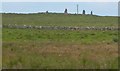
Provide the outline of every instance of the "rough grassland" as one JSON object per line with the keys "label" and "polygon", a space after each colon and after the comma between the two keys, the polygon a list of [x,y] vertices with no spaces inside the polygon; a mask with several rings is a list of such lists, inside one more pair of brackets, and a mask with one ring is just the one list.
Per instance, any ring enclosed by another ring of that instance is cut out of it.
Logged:
{"label": "rough grassland", "polygon": [[83,15],[72,15],[56,14],[25,14],[27,15],[23,14],[3,14],[2,20],[3,18],[3,24],[15,24],[22,25],[20,24],[25,25],[23,24],[28,25],[34,25],[49,26],[98,26],[96,27],[100,26],[98,27],[103,26],[116,26],[117,28],[118,24],[117,25],[118,21],[118,18],[116,17],[103,17],[99,16]]}
{"label": "rough grassland", "polygon": [[117,44],[102,44],[86,45],[74,43],[69,44],[69,43],[45,42],[20,42],[3,42],[3,68],[49,68],[57,68],[59,69],[64,68],[68,68],[72,69],[77,68],[83,68],[88,69],[86,68],[101,69],[105,69],[107,68],[114,69],[118,68],[118,55]]}
{"label": "rough grassland", "polygon": [[118,45],[116,40],[117,38],[117,31],[103,31],[105,32],[99,31],[70,31],[56,30],[39,30],[21,29],[3,29],[3,68],[117,68],[118,64],[118,51],[117,49]]}
{"label": "rough grassland", "polygon": [[[41,68],[56,69],[54,68],[60,69],[67,68],[71,69],[80,68],[89,69],[87,68],[98,69],[105,69],[107,68],[114,69],[118,68],[118,32],[116,31],[93,31],[87,30],[89,31],[84,31],[80,30],[80,31],[60,30],[48,30],[28,29],[13,29],[3,28],[2,32],[3,44],[3,68]],[[79,25],[86,26],[117,26],[117,17],[104,17],[92,16],[70,15],[68,16],[60,14],[31,14],[27,15],[13,14],[3,14],[3,24],[17,24],[22,25],[20,24],[39,25],[48,25],[67,26],[81,26]]]}

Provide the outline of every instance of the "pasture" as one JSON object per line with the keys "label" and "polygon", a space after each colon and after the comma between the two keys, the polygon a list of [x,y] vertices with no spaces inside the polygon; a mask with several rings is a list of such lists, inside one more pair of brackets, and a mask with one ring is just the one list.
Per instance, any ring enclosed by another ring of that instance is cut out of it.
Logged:
{"label": "pasture", "polygon": [[[104,69],[108,68],[113,69],[117,69],[118,67],[118,31],[116,30],[108,30],[104,31],[100,30],[56,30],[36,29],[27,29],[7,28],[3,28],[2,33],[3,37],[3,62],[3,68],[28,68],[49,69],[76,69],[90,69],[88,68],[95,69]],[[102,17],[98,16],[82,15],[73,15],[53,14],[7,14],[3,14],[3,24],[12,24],[25,25],[23,24],[29,25],[54,26],[102,26],[100,27],[107,26],[113,26],[117,27],[117,17]]]}
{"label": "pasture", "polygon": [[4,25],[8,24],[12,24],[25,25],[33,25],[38,26],[36,25],[41,26],[73,26],[71,27],[75,26],[79,27],[80,25],[80,27],[84,26],[88,26],[91,27],[89,26],[102,27],[109,26],[113,26],[117,27],[118,25],[118,19],[117,17],[113,17],[103,16],[104,17],[93,15],[94,16],[88,15],[78,15],[72,14],[68,15],[60,14],[51,13],[49,14],[2,14],[2,18],[3,22]]}

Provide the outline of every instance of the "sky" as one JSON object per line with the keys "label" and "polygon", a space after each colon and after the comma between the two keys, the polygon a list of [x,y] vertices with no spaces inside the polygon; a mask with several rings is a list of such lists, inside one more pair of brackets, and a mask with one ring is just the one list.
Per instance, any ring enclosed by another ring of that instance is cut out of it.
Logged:
{"label": "sky", "polygon": [[2,9],[0,9],[0,12],[15,13],[31,13],[44,12],[48,10],[50,12],[63,13],[65,8],[69,9],[68,10],[68,13],[73,13],[73,14],[77,12],[76,10],[76,6],[78,3],[79,7],[79,14],[81,14],[84,9],[88,15],[89,14],[90,14],[91,11],[93,11],[93,14],[103,16],[117,16],[118,14],[118,2],[2,2]]}
{"label": "sky", "polygon": [[120,0],[0,0],[0,1],[5,2],[118,2]]}

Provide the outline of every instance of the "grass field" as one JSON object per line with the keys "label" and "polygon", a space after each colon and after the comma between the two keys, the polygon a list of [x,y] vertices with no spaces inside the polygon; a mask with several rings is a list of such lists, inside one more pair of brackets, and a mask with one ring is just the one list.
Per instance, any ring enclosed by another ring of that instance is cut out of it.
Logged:
{"label": "grass field", "polygon": [[[107,68],[114,69],[118,68],[118,31],[112,31],[114,30],[109,31],[89,30],[85,31],[85,30],[74,31],[68,30],[48,30],[28,29],[13,29],[3,28],[2,32],[3,38],[3,68],[40,68],[55,69],[53,68],[62,69],[66,68],[71,69],[80,69],[78,68],[85,69],[91,68],[94,69],[105,69]],[[117,26],[117,17],[104,17],[80,15],[72,15],[52,14],[32,14],[26,15],[18,14],[3,14],[3,24],[16,24],[41,25],[48,25],[67,26]]]}
{"label": "grass field", "polygon": [[20,24],[25,25],[34,25],[49,26],[100,26],[98,27],[103,26],[116,26],[117,28],[118,24],[117,25],[118,21],[118,18],[116,17],[103,17],[99,16],[83,15],[77,15],[71,14],[73,15],[56,14],[52,13],[54,14],[4,14],[2,15],[3,23],[4,24],[15,24],[22,25]]}

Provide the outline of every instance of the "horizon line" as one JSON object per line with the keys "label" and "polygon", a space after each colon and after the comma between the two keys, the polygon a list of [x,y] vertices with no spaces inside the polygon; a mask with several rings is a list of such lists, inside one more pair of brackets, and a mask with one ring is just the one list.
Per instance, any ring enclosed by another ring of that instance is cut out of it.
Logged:
{"label": "horizon line", "polygon": [[[47,12],[49,13],[43,12],[0,12],[3,14],[65,14],[62,12]],[[98,16],[108,16],[119,17],[118,15],[116,16],[117,15],[112,16],[114,15],[101,15],[93,14],[93,15],[86,13],[85,15]],[[84,15],[81,13],[77,13],[79,14],[75,13],[68,13],[68,15]]]}

